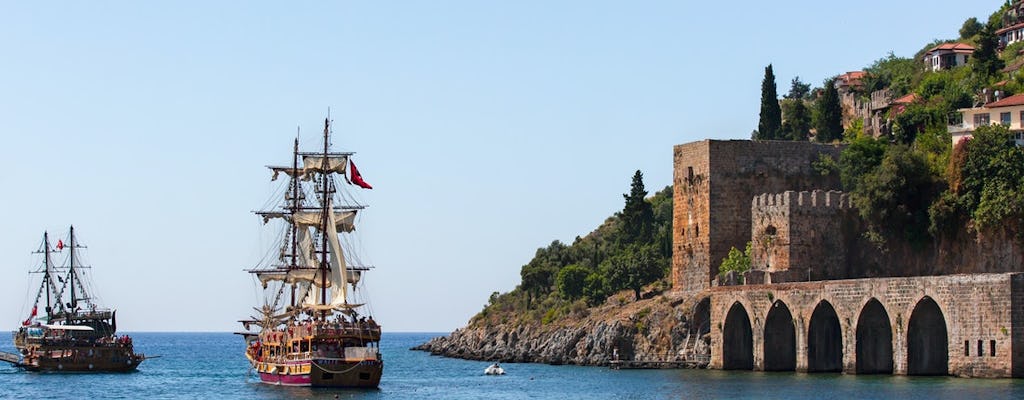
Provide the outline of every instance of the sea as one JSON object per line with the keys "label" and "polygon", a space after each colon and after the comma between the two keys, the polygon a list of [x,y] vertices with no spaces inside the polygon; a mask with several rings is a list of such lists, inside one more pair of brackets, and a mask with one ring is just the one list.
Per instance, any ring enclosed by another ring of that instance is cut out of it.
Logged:
{"label": "sea", "polygon": [[[1024,379],[971,379],[947,377],[911,377],[697,370],[613,370],[609,368],[517,363],[502,363],[506,376],[487,376],[482,373],[490,362],[444,358],[409,349],[441,333],[384,333],[381,346],[386,368],[379,389],[368,390],[279,387],[259,383],[243,356],[244,346],[242,337],[228,333],[132,333],[137,352],[160,357],[147,360],[133,373],[83,373],[79,374],[27,373],[6,365],[0,365],[0,398],[26,399],[357,399],[929,399],[1024,399]],[[0,350],[14,351],[10,340],[1,339]]]}

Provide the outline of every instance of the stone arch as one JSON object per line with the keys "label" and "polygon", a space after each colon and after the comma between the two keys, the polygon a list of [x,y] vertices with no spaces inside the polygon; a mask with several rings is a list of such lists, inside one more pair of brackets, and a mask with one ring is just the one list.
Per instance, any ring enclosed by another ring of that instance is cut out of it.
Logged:
{"label": "stone arch", "polygon": [[742,304],[737,302],[729,309],[723,329],[723,370],[753,370],[753,345],[752,330],[749,317]]}
{"label": "stone arch", "polygon": [[832,305],[827,300],[821,300],[815,308],[811,317],[808,330],[807,343],[808,347],[807,358],[808,372],[841,372],[843,368],[843,351],[842,332],[839,319]]}
{"label": "stone arch", "polygon": [[711,322],[710,317],[710,305],[711,307],[710,297],[705,297],[694,306],[691,318],[690,332],[700,335],[707,334],[710,330],[710,326]]}
{"label": "stone arch", "polygon": [[856,335],[856,374],[891,374],[893,370],[893,358],[892,331],[889,317],[883,305],[877,299],[871,298],[862,308],[857,322]]}
{"label": "stone arch", "polygon": [[796,334],[791,312],[784,302],[777,300],[772,305],[765,320],[764,329],[764,371],[795,371],[796,363]]}
{"label": "stone arch", "polygon": [[907,330],[907,375],[948,375],[948,341],[947,328],[943,313],[938,304],[930,297],[924,296],[916,305],[912,311]]}

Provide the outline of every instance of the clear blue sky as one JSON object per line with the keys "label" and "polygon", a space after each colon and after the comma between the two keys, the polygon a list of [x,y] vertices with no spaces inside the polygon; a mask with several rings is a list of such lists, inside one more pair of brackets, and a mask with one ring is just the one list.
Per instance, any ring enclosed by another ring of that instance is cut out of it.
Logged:
{"label": "clear blue sky", "polygon": [[359,152],[354,158],[373,190],[360,193],[370,207],[361,218],[365,258],[377,266],[367,281],[377,319],[390,331],[451,331],[479,311],[492,291],[510,291],[519,281],[519,270],[542,245],[588,233],[621,207],[634,170],[641,169],[650,192],[672,183],[672,145],[705,139],[748,138],[757,124],[763,68],[773,62],[780,94],[786,92],[794,75],[818,87],[826,77],[863,68],[890,52],[909,57],[933,39],[954,38],[966,17],[987,18],[1003,1],[866,1],[843,7],[823,1],[734,2],[568,1],[248,2],[6,2],[0,5],[0,151],[3,220],[0,230],[0,322],[12,329],[25,317],[35,288],[26,272],[37,263],[32,254],[45,230],[63,235],[71,223],[89,247],[87,257],[103,302],[117,307],[121,329],[140,331],[234,331],[256,301],[256,286],[244,270],[262,256],[263,223],[249,211],[262,207],[273,188],[264,165],[287,162],[296,127],[302,126],[304,148],[317,147],[316,135],[330,106],[340,149]]}

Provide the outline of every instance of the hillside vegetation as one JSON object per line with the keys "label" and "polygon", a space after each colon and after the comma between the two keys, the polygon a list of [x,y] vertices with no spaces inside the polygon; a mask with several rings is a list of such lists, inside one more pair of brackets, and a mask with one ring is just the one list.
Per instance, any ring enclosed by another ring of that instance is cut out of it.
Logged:
{"label": "hillside vegetation", "polygon": [[484,309],[471,320],[470,325],[508,323],[536,323],[547,324],[559,318],[569,315],[583,316],[589,307],[600,304],[617,292],[624,291],[617,299],[624,302],[640,298],[645,287],[664,289],[670,287],[667,279],[671,253],[672,190],[670,186],[648,198],[641,171],[635,171],[629,192],[623,195],[625,202],[623,210],[610,217],[597,229],[584,237],[577,237],[570,246],[556,240],[546,247],[538,249],[533,259],[521,269],[522,282],[509,293],[493,293]]}

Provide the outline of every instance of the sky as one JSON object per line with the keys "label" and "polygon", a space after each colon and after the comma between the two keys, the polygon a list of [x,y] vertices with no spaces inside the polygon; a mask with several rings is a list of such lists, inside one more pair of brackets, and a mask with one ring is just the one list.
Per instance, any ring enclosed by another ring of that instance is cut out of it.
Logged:
{"label": "sky", "polygon": [[649,193],[672,184],[672,145],[707,139],[748,139],[757,125],[764,66],[773,63],[779,94],[787,92],[793,76],[818,87],[828,77],[863,68],[890,53],[907,58],[935,39],[954,39],[967,17],[987,18],[1003,1],[863,1],[844,9],[823,1],[777,1],[764,4],[662,1],[440,1],[206,2],[0,2],[0,206],[0,323],[14,329],[28,314],[38,283],[36,251],[45,230],[60,238],[73,223],[102,304],[116,308],[121,331],[237,331],[260,297],[257,283],[246,273],[267,251],[269,229],[252,212],[266,204],[276,186],[264,165],[288,163],[297,130],[304,149],[316,149],[328,109],[334,125],[334,150],[349,151],[372,190],[360,190],[359,197],[369,206],[360,217],[361,258],[375,267],[365,281],[375,318],[387,331],[448,332],[462,326],[483,307],[492,291],[511,291],[520,281],[519,271],[539,247],[585,235],[622,207],[634,172],[641,169]]}

